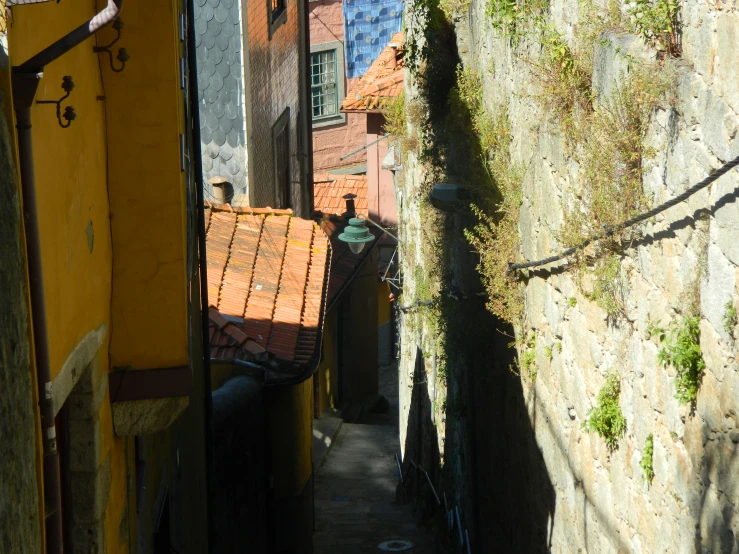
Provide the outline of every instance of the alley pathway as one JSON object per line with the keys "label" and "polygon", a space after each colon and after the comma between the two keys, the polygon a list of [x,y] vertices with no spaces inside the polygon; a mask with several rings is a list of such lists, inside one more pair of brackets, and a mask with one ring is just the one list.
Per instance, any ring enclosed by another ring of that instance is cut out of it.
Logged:
{"label": "alley pathway", "polygon": [[396,365],[380,370],[380,392],[389,400],[390,408],[388,414],[368,414],[359,423],[342,425],[327,459],[317,473],[315,481],[315,520],[314,554],[376,554],[382,552],[378,547],[381,542],[399,539],[412,542],[415,546],[406,552],[413,554],[434,554],[433,542],[428,532],[417,525],[411,504],[396,504],[395,497],[398,474],[394,454],[399,451],[398,426],[398,403]]}

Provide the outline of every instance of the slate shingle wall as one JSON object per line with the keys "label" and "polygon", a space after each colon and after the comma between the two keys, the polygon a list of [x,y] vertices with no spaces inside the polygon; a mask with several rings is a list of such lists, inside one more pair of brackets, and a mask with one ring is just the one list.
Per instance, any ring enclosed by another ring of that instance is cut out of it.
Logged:
{"label": "slate shingle wall", "polygon": [[198,82],[203,171],[206,182],[206,198],[213,194],[207,180],[217,175],[224,177],[232,184],[235,194],[245,194],[247,182],[246,145],[244,102],[244,83],[242,65],[242,35],[240,3],[236,0],[195,0],[194,7]]}

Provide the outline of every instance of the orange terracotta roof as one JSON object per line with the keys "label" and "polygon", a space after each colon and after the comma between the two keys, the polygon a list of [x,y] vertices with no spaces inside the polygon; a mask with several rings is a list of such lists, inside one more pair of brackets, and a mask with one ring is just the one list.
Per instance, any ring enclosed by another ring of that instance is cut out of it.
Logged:
{"label": "orange terracotta roof", "polygon": [[343,215],[346,211],[346,201],[344,197],[348,194],[356,195],[354,199],[355,211],[359,217],[368,218],[367,176],[362,175],[314,174],[314,211],[327,215]]}
{"label": "orange terracotta roof", "polygon": [[330,260],[328,238],[315,222],[293,217],[291,210],[280,210],[210,206],[206,206],[206,238],[211,347],[211,357],[223,359],[250,359],[263,352],[298,366],[306,365],[315,355],[325,298]]}
{"label": "orange terracotta roof", "polygon": [[[385,107],[389,100],[399,96],[402,92],[404,76],[404,32],[401,31],[395,35],[355,86],[348,94],[341,106],[340,112],[379,112]],[[391,61],[395,54],[389,45],[394,43],[399,45],[396,68],[391,66]]]}

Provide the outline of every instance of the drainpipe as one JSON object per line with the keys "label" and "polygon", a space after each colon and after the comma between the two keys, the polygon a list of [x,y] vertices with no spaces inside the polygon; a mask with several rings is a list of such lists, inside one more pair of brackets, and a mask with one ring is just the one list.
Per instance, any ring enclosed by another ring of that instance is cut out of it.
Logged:
{"label": "drainpipe", "polygon": [[305,67],[305,79],[303,84],[305,97],[304,108],[301,114],[304,120],[303,130],[305,146],[305,150],[303,158],[305,162],[305,169],[307,181],[307,191],[309,196],[308,211],[308,218],[313,212],[315,207],[314,203],[313,162],[312,123],[312,113],[311,102],[312,92],[310,74],[311,63],[310,42],[310,25],[309,23],[310,5],[311,0],[304,0],[303,8],[304,12],[304,39],[303,52]]}
{"label": "drainpipe", "polygon": [[208,530],[208,539],[209,551],[213,550],[215,543],[215,520],[213,506],[213,469],[214,463],[213,428],[213,408],[211,384],[211,369],[209,323],[209,311],[206,244],[206,230],[204,210],[204,194],[200,126],[200,117],[198,101],[198,87],[196,71],[197,64],[195,34],[194,0],[187,0],[187,46],[189,122],[191,127],[192,169],[194,176],[197,200],[198,245],[201,304],[201,335],[203,358],[204,390],[202,391],[204,406],[204,436],[206,460],[206,519]]}
{"label": "drainpipe", "polygon": [[18,147],[30,287],[32,324],[43,442],[43,489],[45,517],[46,549],[47,554],[63,554],[63,542],[61,490],[59,462],[56,439],[52,384],[48,342],[48,333],[43,282],[43,274],[34,170],[31,110],[39,81],[43,75],[43,68],[86,39],[103,26],[113,21],[119,12],[123,0],[109,0],[107,7],[87,22],[19,66],[13,67],[12,80],[18,140]]}

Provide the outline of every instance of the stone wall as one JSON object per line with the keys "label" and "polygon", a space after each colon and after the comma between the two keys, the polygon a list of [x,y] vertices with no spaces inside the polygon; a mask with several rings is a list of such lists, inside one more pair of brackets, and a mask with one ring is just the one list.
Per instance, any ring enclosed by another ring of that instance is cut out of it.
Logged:
{"label": "stone wall", "polygon": [[[0,108],[0,201],[4,207],[4,215],[0,220],[0,420],[6,423],[0,426],[0,437],[6,453],[0,462],[0,480],[2,491],[0,495],[0,551],[37,553],[41,551],[41,536],[35,452],[37,423],[34,414],[32,367],[30,357],[26,277],[24,245],[21,241],[21,219],[20,190],[13,160],[13,147],[4,110]],[[3,34],[0,38],[0,72],[9,70]],[[5,93],[6,103],[9,93],[6,89]],[[0,14],[1,24],[5,14]]]}
{"label": "stone wall", "polygon": [[[584,293],[593,283],[587,275],[581,284],[572,270],[533,273],[525,282],[524,324],[515,331],[519,341],[535,334],[536,377],[505,375],[506,365],[493,358],[488,363],[489,380],[479,380],[464,399],[474,411],[459,420],[478,441],[478,462],[485,461],[491,477],[478,467],[469,471],[459,464],[458,480],[480,486],[469,501],[473,512],[495,514],[500,518],[486,530],[484,518],[478,519],[473,551],[488,552],[497,536],[498,547],[508,551],[597,552],[739,552],[739,412],[739,367],[736,357],[737,327],[725,328],[726,303],[739,309],[738,176],[734,170],[689,200],[647,222],[619,259],[619,279],[622,285],[624,317],[615,322]],[[642,180],[654,206],[677,195],[738,154],[739,97],[735,86],[739,69],[739,13],[725,4],[690,0],[679,3],[682,16],[682,58],[673,62],[674,92],[651,117],[646,142],[657,153]],[[568,195],[580,188],[580,168],[565,146],[562,131],[536,98],[541,92],[535,66],[542,49],[535,36],[525,36],[517,46],[491,27],[484,1],[472,0],[469,10],[454,21],[461,62],[478,70],[483,77],[484,103],[491,112],[507,109],[511,125],[513,162],[525,167],[520,221],[520,257],[540,259],[559,249]],[[657,359],[660,345],[648,325],[678,320],[688,311],[691,296],[699,301],[700,345],[706,365],[694,412],[675,398],[675,369],[662,367]],[[595,43],[593,88],[602,95],[615,87],[634,59],[655,59],[656,54],[631,35],[610,34]],[[615,451],[610,452],[602,438],[581,428],[609,372],[619,376],[621,388],[619,403],[628,426]],[[401,365],[401,407],[410,405],[414,352],[429,330],[408,325],[404,328]],[[577,1],[554,0],[546,17],[567,38],[581,15]],[[406,197],[401,221],[420,245],[419,214],[408,208],[414,197],[408,179],[400,194]],[[640,464],[647,435],[654,435],[653,481],[647,485]],[[404,265],[404,286],[411,294],[416,286],[412,264]],[[479,456],[485,440],[497,442],[486,459]],[[437,381],[429,378],[425,386],[431,398]],[[500,495],[487,509],[485,496]],[[466,375],[459,369],[447,368],[447,374]],[[488,390],[488,404],[479,395]]]}

